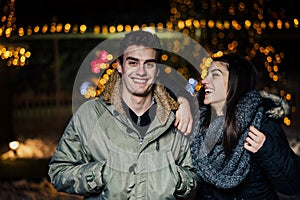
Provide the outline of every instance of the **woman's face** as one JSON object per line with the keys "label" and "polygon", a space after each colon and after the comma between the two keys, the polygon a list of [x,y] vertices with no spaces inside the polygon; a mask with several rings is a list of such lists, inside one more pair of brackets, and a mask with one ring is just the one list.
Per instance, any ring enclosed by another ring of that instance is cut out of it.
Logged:
{"label": "woman's face", "polygon": [[204,104],[208,105],[210,104],[216,111],[217,115],[222,115],[223,113],[222,111],[225,104],[227,95],[228,87],[228,83],[229,73],[227,65],[229,65],[227,63],[218,61],[214,61],[210,67],[208,69],[208,74],[202,81],[203,86],[204,84],[205,93]]}

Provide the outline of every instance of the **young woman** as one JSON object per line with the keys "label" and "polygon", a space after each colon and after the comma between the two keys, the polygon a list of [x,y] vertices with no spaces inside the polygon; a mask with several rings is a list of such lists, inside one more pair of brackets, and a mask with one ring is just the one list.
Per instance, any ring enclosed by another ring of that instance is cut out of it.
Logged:
{"label": "young woman", "polygon": [[199,94],[200,107],[199,120],[196,124],[191,136],[192,140],[191,145],[193,162],[202,181],[197,195],[197,199],[231,199],[278,199],[278,192],[288,195],[294,195],[300,191],[300,163],[299,158],[290,148],[285,135],[278,120],[288,112],[288,107],[285,101],[272,94],[259,92],[256,88],[258,74],[254,65],[250,62],[242,57],[232,54],[213,59],[212,65],[208,69],[208,74],[202,81],[203,87]]}

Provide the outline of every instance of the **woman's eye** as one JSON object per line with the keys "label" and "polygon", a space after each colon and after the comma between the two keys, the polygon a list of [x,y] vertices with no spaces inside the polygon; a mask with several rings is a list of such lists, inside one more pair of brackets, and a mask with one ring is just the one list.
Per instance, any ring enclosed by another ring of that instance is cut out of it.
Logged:
{"label": "woman's eye", "polygon": [[214,77],[216,77],[221,76],[217,73],[213,73],[212,76]]}

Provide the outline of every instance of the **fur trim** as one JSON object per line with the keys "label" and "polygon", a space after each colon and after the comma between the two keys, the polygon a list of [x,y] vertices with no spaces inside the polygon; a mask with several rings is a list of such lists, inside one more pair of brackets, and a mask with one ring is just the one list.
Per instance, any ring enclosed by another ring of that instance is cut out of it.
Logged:
{"label": "fur trim", "polygon": [[158,106],[157,114],[158,118],[162,124],[166,123],[167,120],[171,110],[175,110],[178,109],[179,105],[168,93],[163,85],[159,83],[157,83],[155,84],[154,93],[154,98],[158,105],[162,105],[160,106]]}
{"label": "fur trim", "polygon": [[119,74],[117,70],[115,70],[111,75],[108,81],[105,85],[105,89],[102,94],[102,98],[107,102],[105,103],[111,104],[113,99],[113,92],[116,87],[116,85],[120,82],[120,78]]}
{"label": "fur trim", "polygon": [[[179,106],[179,103],[173,99],[162,84],[158,83],[157,82],[154,86],[154,98],[158,105],[157,115],[160,121],[164,124],[166,121],[169,115],[171,110],[177,110]],[[103,100],[105,100],[107,104],[114,104],[114,105],[118,111],[124,114],[125,114],[125,112],[122,106],[121,100],[122,88],[122,82],[120,77],[117,71],[115,71],[111,76],[105,87],[105,90],[102,95]]]}
{"label": "fur trim", "polygon": [[274,94],[272,94],[266,91],[260,91],[260,96],[261,94],[262,98],[269,100],[274,104],[266,113],[267,113],[269,117],[276,119],[282,118],[289,114],[290,110],[289,104],[283,98],[278,96]]}

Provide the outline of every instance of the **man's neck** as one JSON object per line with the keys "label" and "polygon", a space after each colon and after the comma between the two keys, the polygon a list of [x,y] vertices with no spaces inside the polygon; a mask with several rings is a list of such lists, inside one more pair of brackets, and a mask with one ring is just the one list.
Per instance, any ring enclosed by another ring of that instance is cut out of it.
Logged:
{"label": "man's neck", "polygon": [[137,96],[133,94],[128,95],[124,94],[123,93],[122,97],[124,101],[128,106],[137,116],[141,116],[142,115],[151,107],[152,101],[152,95],[150,92],[149,95],[145,96]]}

